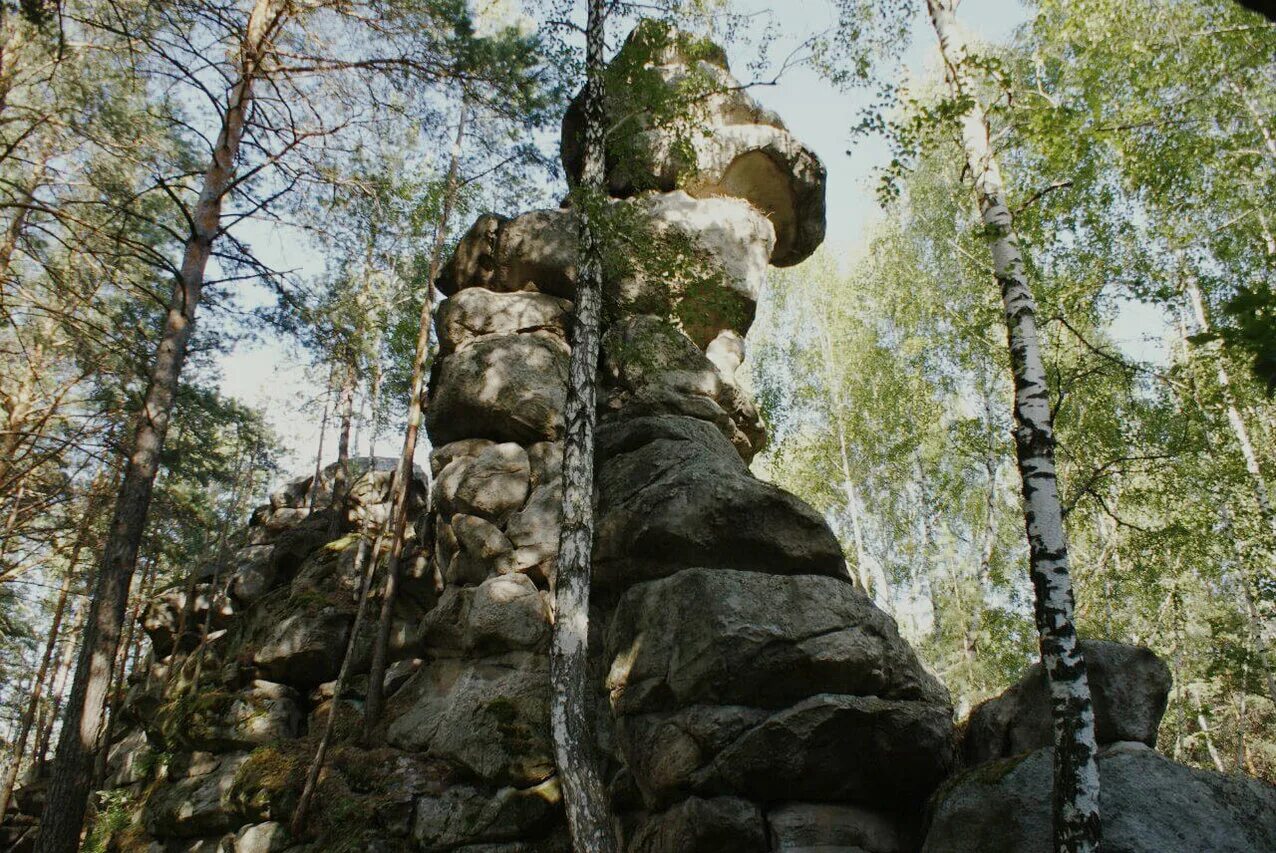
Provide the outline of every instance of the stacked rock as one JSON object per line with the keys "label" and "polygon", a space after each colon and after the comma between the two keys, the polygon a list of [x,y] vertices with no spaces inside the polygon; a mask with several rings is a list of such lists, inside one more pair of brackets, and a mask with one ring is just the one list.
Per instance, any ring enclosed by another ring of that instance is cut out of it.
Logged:
{"label": "stacked rock", "polygon": [[[612,162],[613,215],[646,230],[638,239],[655,263],[609,266],[601,363],[596,467],[595,621],[603,737],[614,804],[627,849],[638,851],[853,849],[890,853],[915,845],[922,803],[952,766],[952,724],[947,692],[922,667],[893,624],[850,580],[838,542],[818,513],[792,495],[752,477],[747,464],[766,439],[757,411],[735,377],[768,264],[796,264],[822,240],[824,171],[817,158],[739,88],[716,47],[648,23],[633,33],[612,66],[613,92],[632,84],[624,73],[654,75],[670,85],[689,78],[710,79],[715,92],[696,101],[698,132],[690,148],[674,146],[653,121],[638,121],[638,156]],[[418,808],[415,835],[428,848],[535,838],[561,824],[561,816],[527,804],[527,791],[550,803],[554,772],[548,722],[547,640],[561,489],[560,457],[576,254],[574,213],[565,209],[477,219],[438,282],[447,299],[437,312],[441,350],[427,409],[437,487],[434,510],[435,554],[447,587],[424,632],[427,663],[401,693],[400,714],[388,729],[391,743],[447,761],[472,782]],[[579,130],[574,109],[564,121],[564,158],[570,174]],[[463,831],[455,814],[482,815],[480,828]],[[699,266],[694,276],[680,276],[683,261]]]}
{"label": "stacked rock", "polygon": [[[374,529],[388,514],[394,459],[355,459],[348,464],[349,486],[339,511],[332,505],[336,465],[324,470],[312,497],[312,477],[298,478],[270,496],[270,503],[257,508],[227,559],[202,570],[189,605],[185,588],[161,592],[148,604],[138,620],[152,643],[148,660],[135,671],[108,757],[105,806],[114,813],[98,816],[99,832],[115,823],[108,849],[154,853],[264,853],[289,847],[285,829],[316,734],[334,698],[332,689],[352,625],[359,581],[354,562],[357,529]],[[380,838],[406,836],[412,805],[430,772],[411,756],[382,754],[385,795],[347,791],[352,803],[375,803],[377,813],[362,815],[352,828]],[[408,574],[392,637],[393,676],[400,684],[419,647],[418,625],[436,595],[422,560]],[[426,484],[419,472],[410,491],[413,510],[419,517],[426,505]],[[366,672],[370,647],[358,647],[356,671]],[[366,676],[341,699],[366,694]],[[337,540],[332,541],[333,513],[340,511]]]}

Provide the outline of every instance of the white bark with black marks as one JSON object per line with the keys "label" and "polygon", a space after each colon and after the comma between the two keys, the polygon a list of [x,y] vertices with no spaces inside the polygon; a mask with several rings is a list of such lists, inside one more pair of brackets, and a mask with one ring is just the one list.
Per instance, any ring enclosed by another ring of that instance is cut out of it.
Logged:
{"label": "white bark with black marks", "polygon": [[1060,853],[1098,850],[1101,835],[1095,719],[1085,663],[1078,644],[1067,546],[1055,467],[1053,421],[1035,317],[1035,303],[1026,279],[1024,260],[990,138],[986,114],[965,71],[966,47],[955,17],[953,0],[927,0],[952,95],[967,105],[960,119],[962,141],[1001,292],[1012,365],[1014,389],[1014,436],[1020,473],[1041,659],[1049,681],[1054,728],[1053,848]]}
{"label": "white bark with black marks", "polygon": [[603,263],[600,237],[593,219],[604,204],[604,170],[605,119],[603,98],[605,12],[603,0],[589,0],[586,34],[586,78],[584,104],[584,158],[576,204],[580,250],[565,415],[565,436],[563,460],[563,512],[555,579],[555,616],[551,648],[551,721],[556,763],[574,848],[577,853],[611,853],[617,849],[605,791],[600,778],[593,728],[595,691],[588,678],[589,609],[593,531],[594,436],[596,420],[596,391],[600,338]]}

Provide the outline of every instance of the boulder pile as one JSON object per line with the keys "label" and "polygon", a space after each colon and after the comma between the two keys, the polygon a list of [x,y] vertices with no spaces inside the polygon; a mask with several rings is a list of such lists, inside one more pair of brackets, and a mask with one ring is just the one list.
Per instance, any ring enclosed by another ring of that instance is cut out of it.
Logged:
{"label": "boulder pile", "polygon": [[[610,115],[627,117],[608,150],[609,242],[599,380],[591,663],[595,684],[597,745],[622,847],[630,853],[895,853],[1049,849],[1050,716],[1041,670],[975,711],[957,738],[948,693],[848,573],[838,541],[820,514],[792,494],[755,478],[748,466],[767,434],[738,372],[768,266],[800,263],[824,238],[824,173],[820,160],[738,85],[716,45],[649,22],[633,33],[609,68]],[[467,853],[557,853],[570,849],[550,736],[549,644],[562,493],[562,441],[576,267],[576,212],[568,208],[477,218],[440,274],[439,347],[428,394],[429,476],[415,474],[409,568],[396,607],[384,722],[369,744],[359,740],[371,638],[354,638],[354,677],[339,696],[334,681],[350,638],[357,593],[356,543],[387,518],[392,461],[353,460],[348,500],[333,501],[334,469],[287,484],[256,511],[229,558],[148,602],[140,621],[152,644],[114,728],[98,825],[105,850],[157,853],[258,853],[318,851],[463,851]],[[1096,694],[1108,850],[1272,850],[1276,797],[1261,784],[1184,769],[1151,752],[1170,683],[1166,667],[1147,650],[1093,642],[1085,646]],[[323,721],[336,714],[337,732],[305,836],[286,830]],[[563,121],[562,156],[572,181],[579,171],[579,99]],[[669,97],[687,94],[693,116],[670,117]]]}

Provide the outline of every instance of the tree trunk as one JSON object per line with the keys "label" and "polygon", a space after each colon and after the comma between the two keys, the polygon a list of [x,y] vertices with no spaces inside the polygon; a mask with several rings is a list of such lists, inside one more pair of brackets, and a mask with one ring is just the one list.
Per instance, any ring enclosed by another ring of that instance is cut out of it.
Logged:
{"label": "tree trunk", "polygon": [[218,234],[224,197],[231,188],[253,90],[268,43],[292,7],[288,0],[256,0],[249,16],[238,59],[237,80],[229,94],[220,129],[191,220],[192,232],[186,242],[180,274],[175,282],[160,343],[156,353],[143,406],[136,421],[132,452],[127,462],[85,626],[81,652],[72,685],[35,853],[72,853],[78,846],[92,778],[93,752],[102,721],[128,595],[176,392],[204,282],[205,270]]}
{"label": "tree trunk", "polygon": [[349,465],[351,432],[354,416],[353,410],[356,379],[355,354],[351,348],[341,389],[339,402],[340,420],[337,463],[334,473],[332,497],[330,508],[332,515],[329,527],[329,538],[335,539],[340,535],[347,510],[347,493],[349,486]]}
{"label": "tree trunk", "polygon": [[38,710],[49,668],[54,656],[74,577],[81,553],[87,541],[95,515],[96,494],[91,494],[80,526],[73,545],[55,606],[44,652],[42,656],[28,703],[21,720],[18,736],[14,744],[12,763],[0,789],[0,823],[5,816],[19,772],[19,766]]}
{"label": "tree trunk", "polygon": [[364,720],[364,741],[370,743],[384,707],[384,676],[388,661],[388,649],[394,607],[405,549],[410,489],[413,480],[414,460],[425,403],[424,394],[435,298],[435,282],[440,270],[452,210],[459,186],[459,171],[468,107],[467,98],[463,95],[447,174],[445,192],[433,243],[424,301],[422,306],[410,388],[409,408],[403,443],[394,476],[390,513],[390,545],[380,613],[372,652]]}
{"label": "tree trunk", "polygon": [[71,674],[79,639],[82,634],[88,610],[87,604],[82,604],[76,611],[75,622],[64,643],[55,674],[51,705],[40,730],[32,762],[38,766],[46,762],[53,730],[60,716],[67,685],[67,680]]}
{"label": "tree trunk", "polygon": [[1053,797],[1054,850],[1061,852],[1098,850],[1101,832],[1094,714],[1085,663],[1078,644],[1073,615],[1074,606],[1065,533],[1055,471],[1053,423],[1035,319],[1035,303],[1027,284],[1022,253],[990,141],[987,118],[965,70],[966,50],[955,16],[953,0],[927,0],[952,96],[969,104],[960,120],[962,141],[993,258],[994,274],[1001,287],[1014,381],[1014,435],[1021,480],[1041,658],[1049,683],[1054,723],[1054,774]]}
{"label": "tree trunk", "polygon": [[330,365],[328,381],[325,391],[323,413],[322,413],[318,445],[316,451],[314,472],[309,492],[308,503],[309,512],[313,513],[316,509],[317,499],[321,486],[323,452],[329,418],[332,387],[335,381],[335,373],[336,367],[335,363]]}
{"label": "tree trunk", "polygon": [[[1275,544],[1276,542],[1276,511],[1245,421],[1243,417],[1222,355],[1217,353],[1216,377],[1224,402],[1228,421],[1251,482],[1251,486],[1262,518]],[[1195,276],[1189,272],[1184,278],[1184,288],[1196,322],[1198,332],[1205,333],[1212,330],[1205,308],[1204,301]]]}
{"label": "tree trunk", "polygon": [[589,606],[593,533],[594,440],[603,276],[601,236],[593,219],[605,211],[605,135],[604,84],[605,10],[604,0],[589,0],[586,34],[586,79],[584,101],[584,156],[580,183],[574,202],[577,214],[580,250],[565,414],[562,522],[555,576],[554,619],[551,648],[551,723],[556,763],[571,835],[576,853],[612,853],[616,846],[606,794],[600,779],[593,728],[595,690],[588,677]]}

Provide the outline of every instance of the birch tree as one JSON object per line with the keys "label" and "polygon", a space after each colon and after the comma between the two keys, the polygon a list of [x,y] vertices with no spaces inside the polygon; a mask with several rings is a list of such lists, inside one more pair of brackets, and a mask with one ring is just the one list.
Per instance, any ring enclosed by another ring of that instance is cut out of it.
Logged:
{"label": "birch tree", "polygon": [[1100,841],[1099,788],[1094,712],[1086,670],[1075,629],[1073,592],[1054,459],[1054,427],[1033,297],[1027,282],[1024,259],[991,141],[987,116],[969,73],[967,48],[956,19],[954,0],[927,0],[952,97],[959,106],[962,143],[993,260],[993,273],[1001,289],[1010,349],[1015,392],[1014,435],[1021,480],[1042,663],[1048,678],[1054,724],[1054,763],[1053,812],[1054,848],[1061,852],[1097,850]]}
{"label": "birch tree", "polygon": [[572,329],[568,387],[564,414],[563,511],[554,587],[554,620],[551,644],[551,723],[556,763],[574,848],[579,853],[609,853],[617,849],[605,791],[595,759],[596,750],[592,725],[595,690],[588,677],[589,609],[593,534],[594,436],[596,421],[596,393],[602,306],[603,245],[593,218],[601,214],[605,202],[605,145],[604,65],[606,5],[602,0],[587,0],[585,87],[583,107],[583,165],[574,195],[579,243],[579,261]]}

